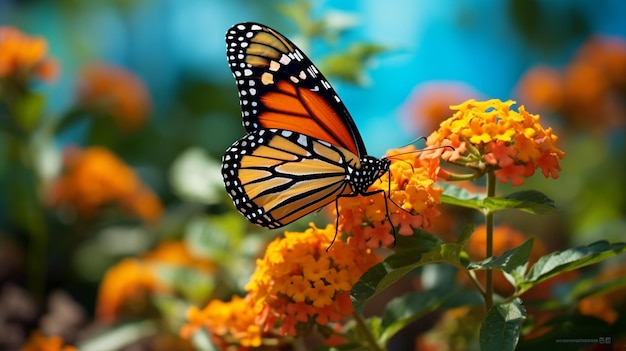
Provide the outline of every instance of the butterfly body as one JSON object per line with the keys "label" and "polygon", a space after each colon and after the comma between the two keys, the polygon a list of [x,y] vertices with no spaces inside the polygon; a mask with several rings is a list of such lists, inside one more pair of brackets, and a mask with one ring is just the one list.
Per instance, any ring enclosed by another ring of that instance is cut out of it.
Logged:
{"label": "butterfly body", "polygon": [[267,228],[278,228],[335,201],[342,196],[369,195],[368,188],[389,169],[390,160],[369,156],[354,122],[334,90],[315,66],[292,42],[274,30],[256,23],[242,23],[231,27],[226,36],[228,60],[238,87],[244,127],[248,133],[228,149],[222,159],[222,173],[227,191],[236,207],[249,221]]}

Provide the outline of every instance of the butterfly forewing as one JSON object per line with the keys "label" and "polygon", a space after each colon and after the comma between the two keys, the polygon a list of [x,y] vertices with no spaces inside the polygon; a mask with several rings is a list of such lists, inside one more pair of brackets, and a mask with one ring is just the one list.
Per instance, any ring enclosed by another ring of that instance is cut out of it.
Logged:
{"label": "butterfly forewing", "polygon": [[222,171],[227,190],[237,208],[250,221],[265,227],[274,228],[287,224],[336,200],[338,196],[354,192],[345,180],[347,167],[357,167],[359,162],[357,156],[347,150],[299,133],[283,130],[259,129],[248,134],[229,148],[223,158]]}
{"label": "butterfly forewing", "polygon": [[311,137],[342,147],[361,157],[367,154],[361,137],[352,118],[332,87],[310,60],[289,40],[272,29],[257,23],[242,23],[234,26],[228,31],[226,36],[228,61],[238,86],[244,126],[248,132],[263,128],[268,129],[296,130]]}

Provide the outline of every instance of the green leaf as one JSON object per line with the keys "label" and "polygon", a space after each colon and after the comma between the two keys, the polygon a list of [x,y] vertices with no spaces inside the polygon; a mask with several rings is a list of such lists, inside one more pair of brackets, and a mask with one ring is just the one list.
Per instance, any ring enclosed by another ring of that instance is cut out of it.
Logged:
{"label": "green leaf", "polygon": [[227,265],[233,258],[232,253],[233,248],[237,247],[238,243],[242,240],[245,228],[240,216],[235,213],[228,213],[223,215],[205,216],[207,215],[198,216],[189,220],[185,229],[185,238],[193,252],[201,256]]}
{"label": "green leaf", "polygon": [[42,116],[45,105],[45,97],[40,94],[30,92],[20,96],[15,101],[13,106],[17,125],[19,126],[21,130],[28,132],[32,131],[38,124]]}
{"label": "green leaf", "polygon": [[442,203],[474,209],[483,212],[487,211],[494,212],[507,209],[515,209],[534,214],[540,214],[542,215],[554,213],[557,211],[553,201],[541,192],[532,190],[522,191],[510,194],[503,197],[486,197],[482,194],[472,194],[461,188],[453,186],[445,186],[441,198]]}
{"label": "green leaf", "polygon": [[521,299],[516,299],[511,302],[503,304],[496,304],[490,308],[480,330],[480,346],[482,351],[499,351],[514,350],[517,344],[521,331],[522,324],[526,318],[526,313],[525,309],[521,304]]}
{"label": "green leaf", "polygon": [[382,325],[384,332],[380,338],[381,344],[386,344],[390,338],[409,324],[417,320],[427,314],[436,310],[440,311],[461,306],[476,305],[482,304],[483,300],[480,294],[474,290],[468,292],[459,290],[447,294],[443,294],[437,289],[432,290],[420,291],[402,296],[391,301],[387,306],[382,321]]}
{"label": "green leaf", "polygon": [[579,280],[571,289],[566,300],[576,303],[581,300],[588,297],[602,295],[626,288],[626,277],[618,277],[615,279],[598,282],[597,277],[593,276],[587,279]]}
{"label": "green leaf", "polygon": [[384,338],[383,343],[405,326],[421,317],[425,314],[438,308],[442,301],[442,297],[434,291],[419,291],[414,293],[405,295],[399,298],[392,300],[386,307],[382,320],[382,325],[384,329]]}
{"label": "green leaf", "polygon": [[[490,257],[482,261],[471,263],[467,268],[471,270],[492,269],[501,270],[508,273],[517,272],[521,272],[523,273],[531,253],[533,244],[533,239],[529,239],[519,246],[509,250],[499,256]],[[523,278],[520,274],[517,278]]]}
{"label": "green leaf", "polygon": [[365,64],[371,57],[388,50],[383,46],[375,44],[361,43],[353,43],[345,52],[329,55],[320,61],[320,69],[329,77],[335,77],[352,84],[364,84],[364,79],[362,73],[365,69]]}
{"label": "green leaf", "polygon": [[508,209],[515,209],[534,214],[543,215],[555,213],[557,212],[554,202],[543,193],[533,190],[527,190],[510,194],[501,198],[485,198],[483,202],[484,207],[494,212],[499,210]]}
{"label": "green leaf", "polygon": [[215,286],[215,279],[212,274],[187,266],[182,266],[157,262],[155,265],[157,274],[160,280],[165,282],[174,288],[176,292],[184,296],[187,301],[195,304],[199,304],[205,300],[207,296],[210,296]]}
{"label": "green leaf", "polygon": [[464,247],[467,242],[470,238],[473,233],[474,233],[476,225],[471,224],[464,226],[463,230],[459,236],[456,243]]}
{"label": "green leaf", "polygon": [[428,263],[440,262],[449,263],[461,268],[459,257],[466,242],[452,244],[444,243],[438,238],[424,231],[417,230],[412,237],[398,237],[396,253],[389,256],[381,262],[369,269],[353,287],[351,297],[356,311],[360,314],[365,303],[371,298],[387,288],[404,276],[415,269]]}
{"label": "green leaf", "polygon": [[599,241],[586,246],[580,246],[559,252],[555,252],[540,258],[532,267],[524,279],[517,284],[518,288],[523,292],[540,282],[564,272],[570,271],[600,262],[621,253],[626,252],[626,243],[615,243],[611,244],[606,241]]}
{"label": "green leaf", "polygon": [[481,211],[483,210],[483,201],[486,195],[482,194],[475,194],[471,193],[465,189],[460,187],[448,184],[441,184],[444,190],[440,197],[441,201],[445,204],[469,208]]}

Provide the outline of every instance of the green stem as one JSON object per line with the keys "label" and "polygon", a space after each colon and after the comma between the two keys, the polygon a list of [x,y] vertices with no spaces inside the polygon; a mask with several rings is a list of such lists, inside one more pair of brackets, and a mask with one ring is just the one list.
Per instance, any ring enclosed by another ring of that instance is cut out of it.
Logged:
{"label": "green stem", "polygon": [[[489,210],[485,212],[486,235],[486,258],[493,256],[493,237],[494,217],[494,213]],[[491,269],[486,269],[485,290],[485,301],[486,309],[489,310],[493,304],[493,273]],[[487,173],[487,197],[495,197],[495,191],[496,179],[494,171],[490,169]]]}
{"label": "green stem", "polygon": [[362,316],[355,312],[353,315],[355,320],[357,324],[357,327],[361,333],[365,338],[369,346],[369,350],[380,351],[385,351],[385,349],[380,346],[377,342],[375,338],[365,323]]}

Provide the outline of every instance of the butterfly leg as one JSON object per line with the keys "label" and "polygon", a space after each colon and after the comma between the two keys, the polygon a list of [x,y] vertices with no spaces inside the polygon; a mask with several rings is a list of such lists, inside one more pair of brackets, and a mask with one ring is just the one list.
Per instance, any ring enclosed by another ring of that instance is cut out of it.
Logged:
{"label": "butterfly leg", "polygon": [[339,212],[338,201],[339,197],[338,196],[336,200],[335,201],[336,217],[335,230],[336,228],[335,234],[329,246],[327,247],[326,251],[327,253],[336,240],[336,238],[338,234],[339,216]]}
{"label": "butterfly leg", "polygon": [[[355,197],[360,195],[363,196],[370,196],[382,193],[385,199],[385,214],[387,219],[391,225],[393,234],[394,240],[392,247],[395,247],[396,241],[396,229],[391,220],[388,205],[386,200],[388,193],[384,189],[379,189],[371,192],[367,192],[360,194],[355,193],[349,194],[343,194],[338,196],[335,202],[336,212],[337,213],[336,220],[336,232],[335,236],[336,238],[338,229],[339,221],[339,208],[338,204],[339,198],[346,197]],[[335,239],[334,237],[331,245],[334,243]],[[392,202],[394,201],[390,199]]]}
{"label": "butterfly leg", "polygon": [[388,194],[391,194],[391,188],[389,184],[389,188],[388,192],[386,192],[382,189],[370,192],[367,192],[361,195],[365,196],[369,196],[374,195],[381,193],[383,194],[384,198],[385,207],[385,211],[386,217],[390,224],[392,228],[393,235],[394,241],[392,247],[392,248],[395,247],[396,243],[397,236],[396,233],[396,229],[391,219],[389,211],[388,204],[386,200],[389,198],[389,200],[397,206],[404,210],[402,207],[398,206],[398,204],[393,201],[389,196],[388,198]]}

